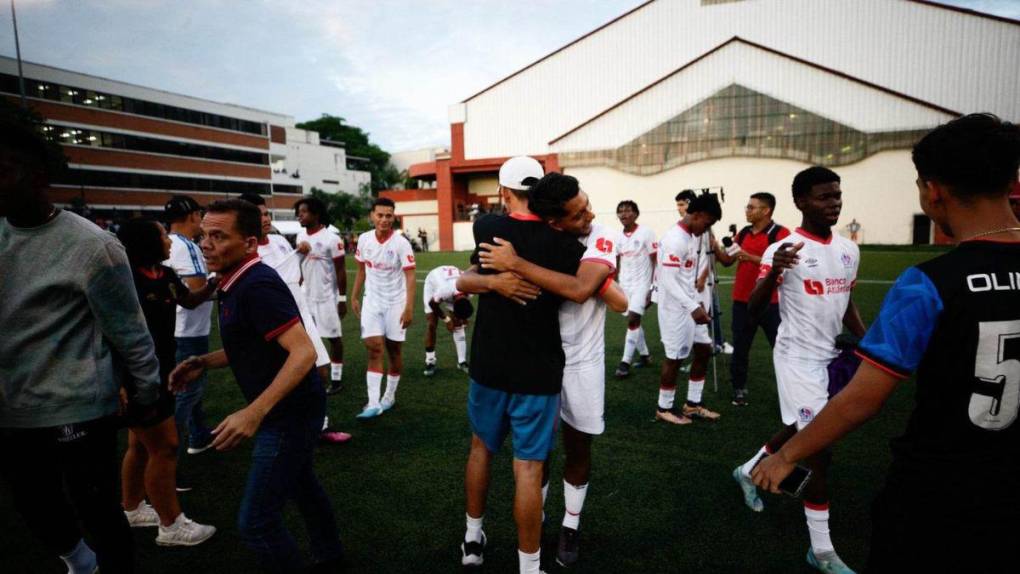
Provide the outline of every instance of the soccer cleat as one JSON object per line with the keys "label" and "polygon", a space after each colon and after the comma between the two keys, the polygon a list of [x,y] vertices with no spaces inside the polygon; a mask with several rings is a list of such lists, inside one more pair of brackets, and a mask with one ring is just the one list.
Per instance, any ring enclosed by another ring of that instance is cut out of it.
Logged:
{"label": "soccer cleat", "polygon": [[484,532],[482,532],[480,541],[475,541],[469,542],[465,541],[461,543],[462,557],[462,566],[473,567],[477,567],[482,565],[484,561],[484,551],[487,541]]}
{"label": "soccer cleat", "polygon": [[156,540],[156,544],[160,546],[195,546],[209,539],[216,532],[216,528],[210,525],[203,525],[195,522],[181,513],[170,527],[160,525]]}
{"label": "soccer cleat", "polygon": [[332,444],[343,444],[348,442],[353,438],[349,433],[327,429],[321,432],[319,438],[320,442]]}
{"label": "soccer cleat", "polygon": [[731,404],[735,406],[746,406],[749,404],[747,399],[748,393],[746,389],[739,389],[734,392],[733,398]]}
{"label": "soccer cleat", "polygon": [[383,411],[380,407],[372,407],[366,406],[360,414],[356,415],[356,419],[364,420],[369,419],[377,417],[381,415]]}
{"label": "soccer cleat", "polygon": [[159,526],[160,523],[158,515],[152,506],[143,500],[139,504],[136,509],[131,511],[125,510],[124,513],[128,521],[130,527],[134,528],[141,527],[148,527]]}
{"label": "soccer cleat", "polygon": [[721,347],[722,354],[728,355],[732,355],[734,351],[733,347],[729,342],[724,342]]}
{"label": "soccer cleat", "polygon": [[326,395],[334,395],[338,393],[343,389],[343,384],[339,381],[331,381],[331,382],[326,391]]}
{"label": "soccer cleat", "polygon": [[381,412],[385,412],[391,409],[395,404],[395,399],[390,397],[385,397],[380,401],[381,408]]}
{"label": "soccer cleat", "polygon": [[656,420],[660,420],[677,425],[684,425],[691,424],[693,421],[689,418],[685,416],[679,416],[671,410],[662,409],[658,409],[655,416]]}
{"label": "soccer cleat", "polygon": [[732,473],[732,476],[742,491],[745,504],[748,508],[754,512],[761,512],[765,509],[763,503],[758,494],[757,488],[749,478],[744,475],[740,466],[737,466]]}
{"label": "soccer cleat", "polygon": [[571,567],[578,561],[579,555],[579,531],[575,529],[563,526],[560,531],[556,562],[563,567]]}
{"label": "soccer cleat", "polygon": [[690,363],[684,363],[686,364],[682,364],[678,367],[678,371],[681,373],[689,373],[691,368],[691,367]]}
{"label": "soccer cleat", "polygon": [[720,414],[710,410],[701,405],[696,405],[684,404],[682,407],[682,414],[687,417],[693,419],[699,419],[713,421],[720,418]]}
{"label": "soccer cleat", "polygon": [[807,554],[807,561],[809,565],[822,572],[829,574],[855,574],[855,572],[846,565],[838,556],[834,550],[823,552],[816,554],[813,549],[809,547]]}
{"label": "soccer cleat", "polygon": [[650,355],[639,355],[638,360],[633,364],[634,368],[642,368],[646,367],[651,366],[651,362]]}
{"label": "soccer cleat", "polygon": [[193,487],[185,485],[178,483],[175,488],[176,492],[179,493],[184,493],[189,492],[193,490]]}
{"label": "soccer cleat", "polygon": [[469,373],[469,364],[466,362],[462,362],[458,364],[458,369],[465,373]]}
{"label": "soccer cleat", "polygon": [[614,376],[618,379],[627,378],[630,373],[630,365],[625,362],[621,362],[615,371]]}
{"label": "soccer cleat", "polygon": [[426,363],[424,372],[424,376],[431,377],[435,375],[437,369],[435,363]]}

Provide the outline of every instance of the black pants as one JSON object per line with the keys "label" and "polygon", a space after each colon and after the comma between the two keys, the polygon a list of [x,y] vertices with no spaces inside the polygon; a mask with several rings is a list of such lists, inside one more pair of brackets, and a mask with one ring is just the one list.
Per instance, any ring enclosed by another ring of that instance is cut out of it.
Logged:
{"label": "black pants", "polygon": [[119,464],[116,439],[117,426],[111,417],[83,423],[38,429],[0,429],[0,452],[4,453],[5,461],[0,467],[0,472],[10,484],[15,505],[30,530],[52,555],[61,555],[70,552],[82,537],[78,523],[79,519],[90,535],[90,545],[96,553],[99,567],[103,574],[133,572],[133,539],[120,503],[119,484]]}
{"label": "black pants", "polygon": [[778,304],[770,304],[762,316],[758,318],[752,317],[745,302],[734,301],[732,309],[732,330],[734,351],[730,362],[731,378],[733,389],[738,390],[746,389],[749,358],[749,353],[757,330],[759,326],[763,329],[770,345],[774,347],[780,320]]}

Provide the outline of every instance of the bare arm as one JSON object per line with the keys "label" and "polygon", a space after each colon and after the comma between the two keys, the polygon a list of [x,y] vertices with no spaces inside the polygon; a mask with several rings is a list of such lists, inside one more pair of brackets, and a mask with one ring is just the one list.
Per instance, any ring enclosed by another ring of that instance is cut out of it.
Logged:
{"label": "bare arm", "polygon": [[866,332],[866,328],[860,315],[858,308],[851,297],[843,318],[843,325],[854,335],[859,338],[863,338]]}
{"label": "bare arm", "polygon": [[622,313],[628,310],[628,300],[626,295],[620,286],[614,281],[608,285],[605,291],[600,294],[600,296],[610,310],[616,313]]}
{"label": "bare arm", "polygon": [[360,318],[361,308],[359,297],[365,280],[365,266],[363,262],[358,262],[358,268],[353,286],[351,291],[351,295],[349,301],[351,309],[355,316]]}
{"label": "bare arm", "polygon": [[416,288],[415,267],[404,268],[404,272],[406,287],[406,298],[405,307],[401,317],[401,326],[406,329],[410,325],[413,318],[415,286]]}
{"label": "bare arm", "polygon": [[526,304],[528,300],[535,300],[541,291],[534,285],[509,272],[490,275],[478,274],[476,266],[471,266],[458,277],[456,285],[458,291],[466,293],[480,294],[493,292],[510,299],[522,305]]}
{"label": "bare arm", "polygon": [[499,238],[493,238],[498,245],[483,243],[479,246],[482,250],[479,254],[483,267],[517,274],[539,287],[576,303],[582,303],[592,296],[613,270],[607,265],[590,261],[583,261],[579,267],[576,275],[569,275],[546,269],[517,256],[511,243]]}
{"label": "bare arm", "polygon": [[314,366],[316,355],[312,343],[300,322],[297,322],[275,340],[289,353],[287,359],[268,387],[249,405],[225,418],[212,432],[215,436],[212,446],[219,450],[230,450],[256,433],[262,421],[272,408],[297,387]]}
{"label": "bare arm", "polygon": [[203,277],[190,277],[181,279],[188,288],[188,292],[177,294],[176,303],[182,307],[189,309],[194,309],[211,298],[215,293],[218,283],[215,281],[209,281]]}
{"label": "bare arm", "polygon": [[810,424],[796,434],[773,456],[767,457],[753,470],[752,477],[757,486],[779,493],[778,485],[792,470],[796,463],[826,448],[877,414],[885,402],[895,389],[898,379],[866,361],[861,364],[848,386],[833,398]]}

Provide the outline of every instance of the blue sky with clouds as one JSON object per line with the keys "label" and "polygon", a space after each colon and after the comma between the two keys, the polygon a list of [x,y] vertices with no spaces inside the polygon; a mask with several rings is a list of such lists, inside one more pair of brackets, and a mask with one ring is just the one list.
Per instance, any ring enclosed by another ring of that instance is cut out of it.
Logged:
{"label": "blue sky with clouds", "polygon": [[[448,143],[447,107],[643,2],[639,0],[190,0],[16,0],[23,59],[185,94],[290,114],[300,122],[325,112],[340,115],[371,133],[372,139],[390,152]],[[1020,20],[1020,0],[951,0],[944,2]],[[4,0],[0,12],[0,55],[15,55],[8,0]]]}

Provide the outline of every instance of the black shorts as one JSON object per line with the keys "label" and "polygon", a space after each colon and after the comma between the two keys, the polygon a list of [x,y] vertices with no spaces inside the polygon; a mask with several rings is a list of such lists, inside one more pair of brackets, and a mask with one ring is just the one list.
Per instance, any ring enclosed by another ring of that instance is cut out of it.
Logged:
{"label": "black shorts", "polygon": [[175,396],[169,390],[167,381],[165,377],[159,388],[159,397],[154,405],[142,406],[129,400],[127,408],[121,416],[122,426],[129,428],[137,427],[148,428],[158,425],[174,415],[176,406]]}

